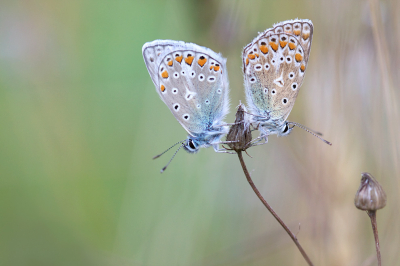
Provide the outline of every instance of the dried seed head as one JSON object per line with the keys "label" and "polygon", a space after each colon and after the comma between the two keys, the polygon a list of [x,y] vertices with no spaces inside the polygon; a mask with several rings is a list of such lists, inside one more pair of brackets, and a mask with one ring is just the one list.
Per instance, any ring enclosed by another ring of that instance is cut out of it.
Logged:
{"label": "dried seed head", "polygon": [[227,145],[233,150],[238,151],[244,151],[251,146],[252,136],[250,128],[250,124],[246,110],[245,106],[243,104],[239,104],[236,116],[235,123],[230,129],[225,140],[229,141],[233,141]]}
{"label": "dried seed head", "polygon": [[369,211],[374,211],[382,208],[386,206],[386,195],[383,189],[379,183],[375,179],[371,174],[364,172],[366,173],[362,173],[361,183],[359,188],[355,196],[355,206],[359,209]]}

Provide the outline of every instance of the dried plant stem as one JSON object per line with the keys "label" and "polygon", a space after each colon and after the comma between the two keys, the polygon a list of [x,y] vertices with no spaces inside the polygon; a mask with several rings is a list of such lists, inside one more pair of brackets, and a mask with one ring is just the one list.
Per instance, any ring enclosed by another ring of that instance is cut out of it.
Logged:
{"label": "dried plant stem", "polygon": [[239,159],[245,175],[250,185],[258,197],[265,206],[285,230],[287,232],[294,242],[302,255],[309,265],[312,266],[313,264],[304,250],[297,239],[297,238],[290,230],[275,212],[262,196],[253,182],[248,171],[244,161],[243,158],[242,153],[241,151],[237,151]]}
{"label": "dried plant stem", "polygon": [[367,213],[369,216],[370,217],[372,226],[373,232],[375,239],[376,250],[377,254],[378,266],[381,266],[381,258],[379,241],[377,225],[376,216],[376,211],[367,211]]}

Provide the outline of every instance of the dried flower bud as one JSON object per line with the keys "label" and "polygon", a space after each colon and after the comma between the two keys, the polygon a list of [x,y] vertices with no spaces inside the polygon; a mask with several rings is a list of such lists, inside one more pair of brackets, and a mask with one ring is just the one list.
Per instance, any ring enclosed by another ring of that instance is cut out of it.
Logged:
{"label": "dried flower bud", "polygon": [[375,179],[371,174],[364,172],[366,173],[362,173],[361,183],[359,188],[355,196],[355,206],[359,209],[369,211],[374,211],[382,208],[386,206],[386,195],[383,189],[379,183]]}
{"label": "dried flower bud", "polygon": [[230,129],[227,135],[226,140],[232,142],[227,144],[232,150],[239,151],[244,151],[251,146],[252,136],[250,128],[250,123],[247,116],[245,107],[243,104],[239,104],[238,109],[236,115],[235,123]]}

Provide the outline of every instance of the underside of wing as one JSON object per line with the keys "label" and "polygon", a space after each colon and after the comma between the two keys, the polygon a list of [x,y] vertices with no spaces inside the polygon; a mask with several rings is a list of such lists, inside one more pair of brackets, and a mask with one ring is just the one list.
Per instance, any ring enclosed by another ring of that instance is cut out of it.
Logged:
{"label": "underside of wing", "polygon": [[313,29],[311,21],[307,20],[292,20],[279,23],[262,33],[248,45],[244,49],[242,58],[245,83],[246,96],[249,107],[252,112],[263,117],[268,121],[277,125],[281,125],[287,118],[292,109],[300,87],[303,82],[310,51]]}
{"label": "underside of wing", "polygon": [[[157,49],[160,50],[160,41],[151,45],[147,45],[143,52],[146,64],[158,92],[161,98],[184,128],[193,136],[206,133],[213,130],[213,126],[221,124],[224,117],[227,113],[229,108],[228,92],[228,82],[226,68],[226,60],[218,54],[207,48],[193,44],[180,42],[173,43],[169,43],[164,47],[163,52],[157,53]],[[150,67],[152,64],[151,58],[155,58],[155,67]]]}

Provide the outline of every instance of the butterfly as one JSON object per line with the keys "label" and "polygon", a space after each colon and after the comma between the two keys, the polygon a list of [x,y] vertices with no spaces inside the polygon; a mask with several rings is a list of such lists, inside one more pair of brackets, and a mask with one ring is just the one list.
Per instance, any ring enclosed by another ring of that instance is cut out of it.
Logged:
{"label": "butterfly", "polygon": [[272,134],[276,134],[279,136],[289,135],[294,126],[298,126],[313,134],[312,131],[297,123],[286,121],[293,107],[301,86],[303,82],[309,58],[313,34],[313,25],[311,21],[307,19],[296,19],[281,22],[259,34],[252,42],[245,47],[242,54],[242,58],[244,78],[246,98],[249,109],[253,115],[252,122],[256,124],[261,133],[261,137],[267,141],[267,137]]}
{"label": "butterfly", "polygon": [[[142,50],[143,56],[147,69],[159,95],[162,100],[167,106],[177,120],[188,133],[187,139],[179,142],[173,146],[181,144],[178,150],[182,147],[189,153],[194,153],[198,152],[200,148],[212,146],[216,152],[227,152],[219,149],[219,143],[221,143],[221,139],[228,131],[228,127],[224,125],[223,119],[229,111],[229,95],[228,80],[226,64],[226,59],[208,48],[191,43],[186,43],[182,41],[162,40],[157,40],[144,44]],[[163,153],[155,157],[159,158]]]}

